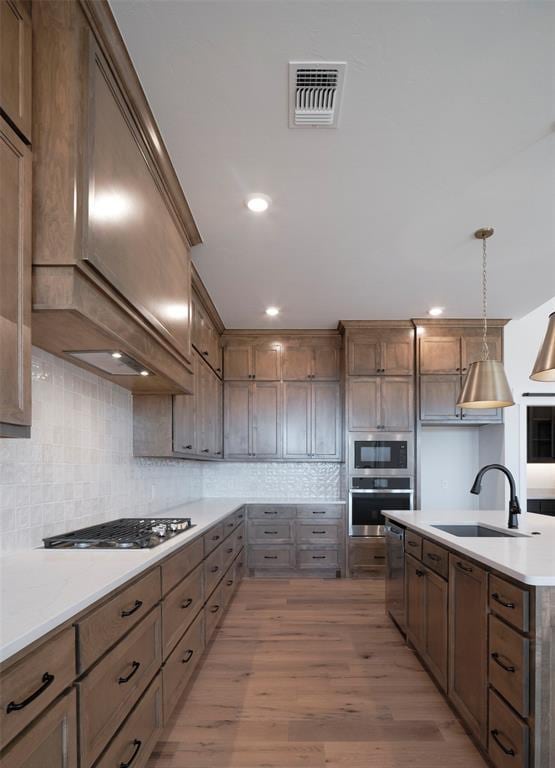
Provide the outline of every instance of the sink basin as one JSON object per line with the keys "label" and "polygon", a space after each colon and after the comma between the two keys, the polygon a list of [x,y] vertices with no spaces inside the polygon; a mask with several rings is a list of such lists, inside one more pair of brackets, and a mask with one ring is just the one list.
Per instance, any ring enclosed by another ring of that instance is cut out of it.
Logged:
{"label": "sink basin", "polygon": [[477,524],[465,524],[437,525],[430,526],[456,536],[473,538],[478,537],[523,537],[527,534],[523,534],[504,531]]}

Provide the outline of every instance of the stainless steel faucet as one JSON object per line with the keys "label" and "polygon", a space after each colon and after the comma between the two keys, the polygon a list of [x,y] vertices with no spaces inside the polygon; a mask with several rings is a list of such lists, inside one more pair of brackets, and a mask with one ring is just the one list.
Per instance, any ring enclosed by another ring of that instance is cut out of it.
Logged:
{"label": "stainless steel faucet", "polygon": [[489,464],[480,469],[469,492],[479,495],[481,491],[481,485],[484,474],[490,470],[495,469],[500,471],[508,478],[510,489],[508,529],[518,529],[518,516],[521,512],[519,501],[516,492],[515,480],[511,472],[504,465],[498,464]]}

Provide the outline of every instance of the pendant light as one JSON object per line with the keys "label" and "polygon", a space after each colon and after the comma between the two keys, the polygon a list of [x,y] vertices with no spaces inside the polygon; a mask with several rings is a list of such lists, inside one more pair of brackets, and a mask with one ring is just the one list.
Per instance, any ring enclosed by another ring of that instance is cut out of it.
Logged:
{"label": "pendant light", "polygon": [[550,313],[547,331],[535,363],[530,379],[540,381],[555,381],[555,312]]}
{"label": "pendant light", "polygon": [[486,240],[494,234],[494,228],[480,228],[475,233],[475,239],[482,239],[482,314],[483,326],[482,359],[470,365],[457,403],[458,407],[470,409],[482,409],[501,408],[515,405],[506,376],[503,365],[500,361],[490,359],[487,338],[487,261]]}

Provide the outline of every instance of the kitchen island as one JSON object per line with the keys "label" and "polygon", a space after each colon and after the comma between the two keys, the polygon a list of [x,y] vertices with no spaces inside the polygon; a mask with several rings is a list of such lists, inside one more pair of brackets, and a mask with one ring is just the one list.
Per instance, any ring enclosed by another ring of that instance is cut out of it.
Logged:
{"label": "kitchen island", "polygon": [[389,612],[478,745],[492,764],[499,768],[551,768],[555,763],[555,670],[555,521],[542,515],[522,514],[519,530],[509,530],[505,511],[417,511],[409,512],[388,511],[386,587]]}

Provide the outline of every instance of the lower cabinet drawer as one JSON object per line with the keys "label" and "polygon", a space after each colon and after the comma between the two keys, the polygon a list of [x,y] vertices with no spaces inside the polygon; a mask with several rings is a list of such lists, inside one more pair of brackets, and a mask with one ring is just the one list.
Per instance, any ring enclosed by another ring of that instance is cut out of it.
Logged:
{"label": "lower cabinet drawer", "polygon": [[125,765],[131,768],[144,768],[162,730],[163,721],[162,712],[162,681],[160,672],[141,698],[95,766],[95,768],[120,768]]}
{"label": "lower cabinet drawer", "polygon": [[224,573],[233,561],[235,557],[236,553],[234,545],[233,537],[229,537],[222,545],[222,568]]}
{"label": "lower cabinet drawer", "polygon": [[205,597],[209,596],[213,591],[221,579],[224,571],[223,566],[223,548],[218,546],[218,549],[208,556],[204,562],[204,573]]}
{"label": "lower cabinet drawer", "polygon": [[300,504],[297,508],[297,513],[299,518],[310,518],[311,520],[334,519],[339,519],[343,517],[344,511],[344,505],[338,504],[322,504],[318,505],[306,504]]}
{"label": "lower cabinet drawer", "polygon": [[202,538],[199,538],[190,544],[186,545],[175,554],[163,562],[161,567],[162,583],[162,592],[165,594],[176,585],[201,562],[204,556],[204,546]]}
{"label": "lower cabinet drawer", "polygon": [[409,529],[405,530],[405,551],[409,554],[418,559],[422,559],[422,539],[420,536]]}
{"label": "lower cabinet drawer", "polygon": [[490,690],[489,695],[489,723],[488,754],[496,768],[528,768],[529,762],[529,726],[517,716],[501,699],[494,691]]}
{"label": "lower cabinet drawer", "polygon": [[236,529],[232,535],[233,547],[236,555],[244,545],[245,541],[245,525],[241,523]]}
{"label": "lower cabinet drawer", "polygon": [[299,549],[297,555],[298,565],[299,569],[311,569],[330,568],[337,569],[339,565],[338,553],[336,548],[324,549],[314,549]]}
{"label": "lower cabinet drawer", "polygon": [[527,633],[529,629],[529,592],[495,575],[490,575],[489,580],[489,604],[491,611],[501,617],[506,621],[520,630]]}
{"label": "lower cabinet drawer", "polygon": [[330,543],[334,544],[339,541],[339,535],[340,527],[337,523],[333,522],[314,520],[315,521],[297,520],[297,541],[300,543],[321,543],[326,544]]}
{"label": "lower cabinet drawer", "polygon": [[349,542],[349,565],[350,569],[362,572],[366,571],[370,573],[380,573],[384,570],[386,556],[384,539],[368,540],[356,540],[351,539]]}
{"label": "lower cabinet drawer", "polygon": [[440,546],[426,539],[424,539],[422,543],[422,554],[421,556],[422,562],[439,575],[446,579],[448,578],[449,564],[449,558],[447,550]]}
{"label": "lower cabinet drawer", "polygon": [[162,671],[163,679],[164,720],[167,721],[184,689],[189,681],[202,655],[204,648],[204,612],[201,612],[187,631],[165,663]]}
{"label": "lower cabinet drawer", "polygon": [[296,506],[280,505],[271,505],[261,504],[259,505],[249,505],[248,510],[248,516],[250,520],[255,518],[268,520],[285,519],[295,519],[297,512]]}
{"label": "lower cabinet drawer", "polygon": [[77,683],[79,696],[81,768],[89,768],[105,747],[155,674],[161,664],[161,611],[159,605],[99,662],[90,671],[84,678]]}
{"label": "lower cabinet drawer", "polygon": [[220,584],[207,602],[204,609],[205,623],[205,641],[207,645],[224,611],[225,606],[224,601],[223,586]]}
{"label": "lower cabinet drawer", "polygon": [[489,682],[517,712],[524,717],[528,716],[530,695],[529,686],[529,661],[530,645],[529,640],[519,634],[493,615],[489,615]]}
{"label": "lower cabinet drawer", "polygon": [[237,525],[238,521],[235,515],[231,515],[222,522],[223,533],[224,539],[229,536]]}
{"label": "lower cabinet drawer", "polygon": [[288,543],[293,541],[293,523],[286,520],[280,520],[264,521],[252,520],[249,524],[248,532],[249,542],[254,543],[266,543],[271,544]]}
{"label": "lower cabinet drawer", "polygon": [[215,526],[207,533],[203,536],[204,546],[204,553],[205,557],[216,547],[223,541],[224,535],[223,528],[223,524],[218,524],[220,525]]}
{"label": "lower cabinet drawer", "polygon": [[235,562],[228,570],[225,575],[221,586],[224,606],[228,605],[237,587],[239,578],[238,575],[237,565]]}
{"label": "lower cabinet drawer", "polygon": [[250,546],[248,555],[249,568],[256,569],[295,569],[295,552],[293,546],[279,546],[267,547]]}
{"label": "lower cabinet drawer", "polygon": [[165,659],[202,607],[204,600],[204,583],[202,566],[198,566],[190,575],[179,584],[167,595],[162,604],[162,622],[163,656]]}
{"label": "lower cabinet drawer", "polygon": [[8,668],[0,674],[0,730],[2,747],[8,743],[60,694],[64,690],[70,686],[75,676],[75,634],[73,628],[67,628],[26,655],[18,662]]}
{"label": "lower cabinet drawer", "polygon": [[39,716],[26,732],[14,741],[3,754],[0,761],[2,768],[77,768],[77,736],[76,713],[76,695],[75,690],[71,690]]}

